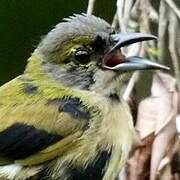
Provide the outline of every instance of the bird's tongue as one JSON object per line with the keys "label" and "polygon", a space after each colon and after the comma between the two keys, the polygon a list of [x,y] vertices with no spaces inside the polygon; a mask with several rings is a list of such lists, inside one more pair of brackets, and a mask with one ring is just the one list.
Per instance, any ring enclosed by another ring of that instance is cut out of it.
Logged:
{"label": "bird's tongue", "polygon": [[124,62],[125,61],[125,57],[121,52],[120,50],[117,50],[113,52],[113,53],[105,55],[105,56],[103,60],[103,62],[104,66],[111,67],[111,68],[114,67],[119,64]]}

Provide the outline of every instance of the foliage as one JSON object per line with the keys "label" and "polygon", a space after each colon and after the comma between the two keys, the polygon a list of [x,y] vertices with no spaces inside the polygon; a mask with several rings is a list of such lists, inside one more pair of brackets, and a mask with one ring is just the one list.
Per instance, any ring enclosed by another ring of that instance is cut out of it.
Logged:
{"label": "foliage", "polygon": [[[146,56],[167,65],[171,67],[171,71],[166,73],[158,72],[153,73],[150,79],[144,78],[140,72],[135,72],[128,84],[123,98],[128,101],[134,109],[138,109],[137,116],[134,120],[137,131],[140,141],[133,150],[127,163],[127,165],[120,174],[119,178],[122,180],[146,180],[148,179],[153,180],[157,179],[162,180],[173,180],[180,179],[180,151],[180,140],[177,135],[180,131],[180,49],[179,51],[180,44],[180,4],[178,1],[168,0],[117,0],[117,9],[113,19],[112,26],[119,31],[139,31],[151,34],[155,34],[158,38],[158,42],[147,42],[133,45],[124,49],[123,49],[127,56],[132,55]],[[93,8],[95,4],[95,0],[89,0],[89,4],[87,12],[90,14],[93,12]],[[151,90],[151,94],[148,98],[146,92],[144,95],[142,89]],[[153,78],[152,86],[147,86],[149,80],[151,85],[151,80]],[[133,107],[140,102],[139,107]]]}

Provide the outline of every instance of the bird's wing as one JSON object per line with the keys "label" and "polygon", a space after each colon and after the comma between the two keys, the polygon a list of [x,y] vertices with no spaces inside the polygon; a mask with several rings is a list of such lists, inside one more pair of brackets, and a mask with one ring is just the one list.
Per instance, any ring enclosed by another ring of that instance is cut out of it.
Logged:
{"label": "bird's wing", "polygon": [[85,108],[79,98],[70,96],[66,97],[46,97],[42,90],[38,90],[36,86],[32,86],[32,84],[26,85],[22,85],[22,82],[16,79],[0,88],[0,164],[8,162],[11,160],[26,165],[38,164],[51,159],[64,152],[68,147],[72,146],[73,140],[79,137],[87,127],[90,114]]}

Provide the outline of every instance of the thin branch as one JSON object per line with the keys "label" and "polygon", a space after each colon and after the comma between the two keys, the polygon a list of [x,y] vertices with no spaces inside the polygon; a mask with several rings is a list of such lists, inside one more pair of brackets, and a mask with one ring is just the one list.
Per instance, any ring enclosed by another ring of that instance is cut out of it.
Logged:
{"label": "thin branch", "polygon": [[166,42],[166,32],[168,25],[167,14],[168,14],[165,2],[163,1],[165,0],[161,0],[160,2],[159,11],[159,16],[158,31],[158,49],[160,49],[159,61],[162,63],[164,63],[165,58],[165,54],[166,52],[164,51],[166,44],[165,46]]}
{"label": "thin branch", "polygon": [[112,28],[116,29],[118,25],[118,17],[117,10],[116,12],[113,19],[112,24]]}
{"label": "thin branch", "polygon": [[120,26],[120,30],[122,31],[126,30],[125,29],[123,21],[123,17],[124,7],[125,0],[117,0],[117,7],[118,21]]}
{"label": "thin branch", "polygon": [[154,22],[158,23],[158,17],[159,19],[158,14],[158,13],[149,1],[148,13],[149,11],[149,18],[150,18],[152,22]]}
{"label": "thin branch", "polygon": [[117,0],[117,10],[118,18],[121,30],[122,31],[124,32],[127,31],[128,24],[129,22],[130,14],[131,14],[130,12],[133,4],[133,0],[127,0],[129,1],[123,0]]}
{"label": "thin branch", "polygon": [[176,127],[179,138],[180,140],[180,114],[178,114],[176,118]]}
{"label": "thin branch", "polygon": [[178,27],[177,25],[178,21],[177,18],[173,12],[171,12],[169,16],[169,24],[168,28],[169,32],[169,50],[171,55],[173,67],[176,79],[177,79],[178,87],[180,87],[179,82],[180,84],[180,75],[179,64],[179,60],[180,56],[179,58],[178,56],[176,44],[176,40],[177,36],[176,31]]}
{"label": "thin branch", "polygon": [[88,4],[87,13],[88,15],[89,13],[89,15],[93,13],[95,2],[95,0],[89,0]]}
{"label": "thin branch", "polygon": [[[173,144],[173,145],[167,153],[165,157],[163,158],[159,164],[158,171],[157,169],[157,174],[161,174],[162,178],[160,179],[163,179],[163,175],[165,171],[166,171],[168,170],[164,170],[169,166],[170,168],[170,166],[173,162],[174,164],[173,159],[176,154],[178,154],[180,146],[179,142],[177,139]],[[177,163],[176,165],[178,165]],[[178,119],[178,116],[177,117]],[[176,178],[175,179],[173,178],[175,180]]]}
{"label": "thin branch", "polygon": [[135,85],[139,79],[139,72],[137,71],[138,72],[134,72],[130,80],[129,81],[125,91],[123,95],[123,99],[128,102],[133,90]]}
{"label": "thin branch", "polygon": [[133,8],[132,6],[131,14],[133,18],[134,19],[138,19],[140,15],[141,11],[140,10],[140,4],[141,0],[136,0],[134,3]]}
{"label": "thin branch", "polygon": [[119,180],[127,180],[127,176],[126,167],[123,167],[119,174]]}
{"label": "thin branch", "polygon": [[169,6],[170,7],[171,7],[174,12],[178,17],[180,20],[180,10],[173,1],[174,0],[165,0],[165,1]]}
{"label": "thin branch", "polygon": [[127,57],[133,56],[137,56],[140,55],[141,50],[142,46],[142,43],[138,43],[136,44],[132,44],[132,45],[128,47],[128,50],[126,54]]}
{"label": "thin branch", "polygon": [[[141,12],[141,16],[140,27],[140,31],[148,33],[152,34],[151,33],[150,22],[149,11],[149,7],[151,7],[151,5],[150,0],[141,0],[140,6]],[[155,43],[154,41],[150,41],[143,44],[147,44],[151,47],[155,47]]]}
{"label": "thin branch", "polygon": [[125,3],[125,5],[123,15],[123,20],[125,28],[125,31],[127,31],[129,21],[131,13],[131,9],[133,4],[133,0],[127,0],[129,1],[126,0]]}

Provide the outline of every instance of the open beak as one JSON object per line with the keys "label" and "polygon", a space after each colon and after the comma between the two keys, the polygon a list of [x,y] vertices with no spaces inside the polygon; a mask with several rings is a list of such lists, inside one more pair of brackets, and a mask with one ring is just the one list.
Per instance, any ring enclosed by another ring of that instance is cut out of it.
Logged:
{"label": "open beak", "polygon": [[147,59],[135,56],[131,57],[126,57],[123,55],[121,53],[118,49],[125,46],[130,45],[134,43],[150,40],[155,40],[157,39],[155,36],[147,34],[141,33],[121,33],[117,34],[111,35],[112,38],[115,43],[115,45],[108,51],[104,57],[103,63],[103,67],[106,69],[117,71],[124,71],[141,70],[156,69],[169,70],[170,68],[166,66],[164,66],[158,63],[147,60]]}

